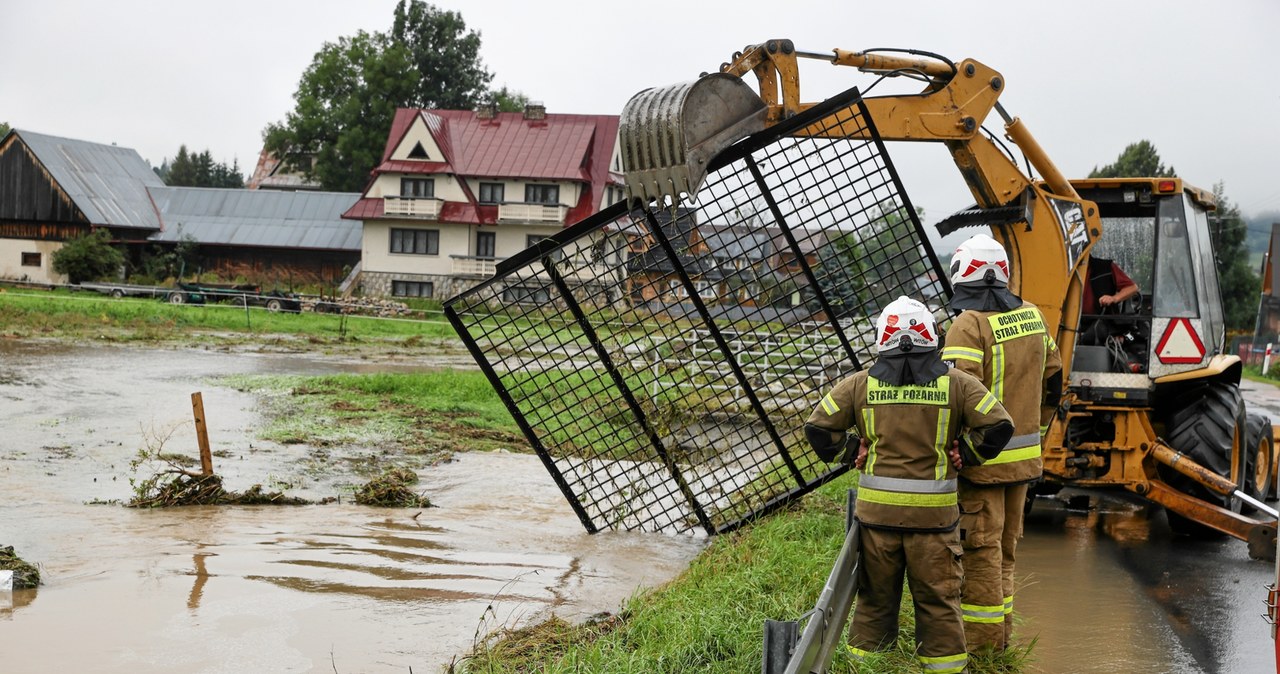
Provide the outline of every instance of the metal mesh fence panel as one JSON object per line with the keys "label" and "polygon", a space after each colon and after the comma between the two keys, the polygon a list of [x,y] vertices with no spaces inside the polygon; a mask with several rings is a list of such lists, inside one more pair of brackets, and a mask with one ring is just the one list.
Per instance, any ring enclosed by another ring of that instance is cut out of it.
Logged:
{"label": "metal mesh fence panel", "polygon": [[856,92],[852,90],[740,142],[712,161],[705,185],[692,200],[629,209],[621,202],[500,264],[494,278],[446,302],[445,312],[588,530],[728,531],[783,504],[847,470],[847,466],[822,464],[807,449],[801,427],[815,404],[836,381],[865,366],[874,355],[873,323],[880,308],[902,294],[929,304],[942,323],[949,287]]}

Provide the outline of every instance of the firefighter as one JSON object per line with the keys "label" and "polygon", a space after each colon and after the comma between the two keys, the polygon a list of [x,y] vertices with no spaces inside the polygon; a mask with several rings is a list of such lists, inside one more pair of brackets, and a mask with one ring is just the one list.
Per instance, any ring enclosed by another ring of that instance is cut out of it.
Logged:
{"label": "firefighter", "polygon": [[925,305],[902,296],[884,308],[876,323],[878,361],[870,368],[840,381],[820,402],[805,424],[805,436],[821,460],[832,461],[852,443],[846,431],[855,427],[863,449],[854,463],[861,473],[854,513],[860,525],[861,557],[855,614],[849,630],[849,648],[859,662],[870,652],[887,648],[896,641],[904,572],[915,606],[917,657],[928,672],[939,674],[964,672],[968,662],[960,609],[961,572],[955,463],[980,463],[998,455],[1013,430],[1011,420],[998,400],[974,376],[951,370],[940,359],[935,321]]}
{"label": "firefighter", "polygon": [[1014,421],[1013,436],[999,457],[980,465],[968,465],[960,471],[959,493],[964,575],[962,603],[965,632],[971,653],[984,648],[1005,649],[1011,636],[1014,591],[1013,574],[1017,541],[1021,536],[1028,486],[1042,476],[1041,439],[1062,391],[1061,359],[1053,339],[1046,330],[1042,314],[1034,304],[1022,300],[1008,289],[1009,272],[1006,251],[991,237],[980,233],[963,242],[953,255],[950,269],[953,288],[952,311],[960,312],[947,332],[941,359],[953,364],[955,370],[976,376],[1002,402]]}

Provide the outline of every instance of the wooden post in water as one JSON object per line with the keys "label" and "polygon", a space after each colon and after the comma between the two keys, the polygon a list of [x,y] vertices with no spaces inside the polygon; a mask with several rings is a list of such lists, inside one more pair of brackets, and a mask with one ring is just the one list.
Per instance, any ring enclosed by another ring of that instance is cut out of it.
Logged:
{"label": "wooden post in water", "polygon": [[201,467],[202,476],[210,476],[214,474],[210,448],[201,392],[196,392],[191,394],[192,405],[200,453]]}

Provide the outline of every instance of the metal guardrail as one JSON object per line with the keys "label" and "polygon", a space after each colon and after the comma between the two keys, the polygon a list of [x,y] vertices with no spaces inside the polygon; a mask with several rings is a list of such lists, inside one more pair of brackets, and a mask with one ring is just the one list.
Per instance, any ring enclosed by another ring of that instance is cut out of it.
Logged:
{"label": "metal guardrail", "polygon": [[589,532],[623,530],[728,532],[848,470],[818,462],[803,440],[802,425],[824,387],[862,367],[872,355],[871,322],[881,306],[904,294],[933,305],[945,324],[946,279],[855,89],[762,132],[742,140],[711,161],[702,191],[680,204],[650,204],[631,210],[621,202],[498,264],[495,277],[445,302],[446,315]]}

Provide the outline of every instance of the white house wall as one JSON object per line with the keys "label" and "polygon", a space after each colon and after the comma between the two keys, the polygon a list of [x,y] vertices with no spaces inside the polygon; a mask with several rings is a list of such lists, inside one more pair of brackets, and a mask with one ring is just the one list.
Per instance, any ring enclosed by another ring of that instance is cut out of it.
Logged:
{"label": "white house wall", "polygon": [[[12,239],[0,239],[0,278],[47,284],[62,284],[67,282],[67,277],[52,271],[52,254],[63,246],[61,242]],[[22,253],[40,253],[40,267],[22,265]]]}
{"label": "white house wall", "polygon": [[415,174],[411,175],[393,174],[384,174],[379,176],[366,194],[369,198],[381,198],[389,196],[395,197],[401,194],[401,177],[422,178],[430,178],[434,180],[434,195],[436,199],[441,199],[446,201],[463,202],[468,201],[459,183],[454,176],[446,174]]}
{"label": "white house wall", "polygon": [[[363,228],[362,257],[362,268],[366,274],[371,272],[440,275],[452,274],[453,264],[450,255],[466,255],[472,245],[470,232],[473,228],[467,225],[416,221],[384,221],[366,221]],[[438,255],[407,254],[390,253],[390,230],[397,229],[434,230],[439,232]]]}

